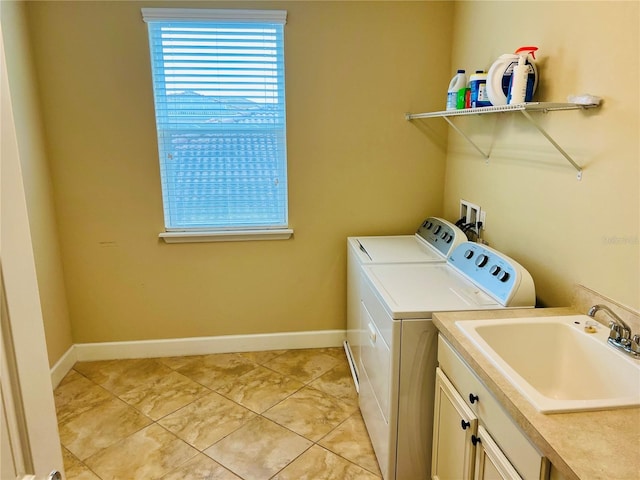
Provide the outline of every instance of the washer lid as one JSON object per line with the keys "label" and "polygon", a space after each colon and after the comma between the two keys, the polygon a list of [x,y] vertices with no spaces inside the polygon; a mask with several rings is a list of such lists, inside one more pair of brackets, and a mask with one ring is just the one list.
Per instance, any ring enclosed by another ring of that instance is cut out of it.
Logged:
{"label": "washer lid", "polygon": [[449,266],[440,264],[390,264],[386,265],[371,265],[363,266],[363,270],[368,281],[372,283],[375,290],[393,319],[431,318],[433,312],[464,310],[495,309],[504,308],[500,304],[481,289],[465,278]]}

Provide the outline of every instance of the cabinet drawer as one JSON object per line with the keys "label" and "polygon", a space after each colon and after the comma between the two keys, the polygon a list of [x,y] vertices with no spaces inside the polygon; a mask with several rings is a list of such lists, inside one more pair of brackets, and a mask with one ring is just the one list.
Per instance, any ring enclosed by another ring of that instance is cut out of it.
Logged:
{"label": "cabinet drawer", "polygon": [[480,423],[490,432],[491,436],[519,473],[526,480],[537,480],[545,477],[548,470],[548,461],[537,450],[471,369],[442,335],[438,336],[438,359],[440,367],[454,385],[467,404],[479,419]]}

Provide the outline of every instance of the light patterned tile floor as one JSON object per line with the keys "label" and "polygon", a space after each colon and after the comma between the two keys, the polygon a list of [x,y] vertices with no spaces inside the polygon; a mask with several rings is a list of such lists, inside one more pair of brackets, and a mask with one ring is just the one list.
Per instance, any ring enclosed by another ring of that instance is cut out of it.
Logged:
{"label": "light patterned tile floor", "polygon": [[113,361],[78,362],[54,391],[66,473],[69,480],[288,480],[379,480],[381,476],[366,429],[358,408],[357,397],[343,350],[339,348],[324,348]]}

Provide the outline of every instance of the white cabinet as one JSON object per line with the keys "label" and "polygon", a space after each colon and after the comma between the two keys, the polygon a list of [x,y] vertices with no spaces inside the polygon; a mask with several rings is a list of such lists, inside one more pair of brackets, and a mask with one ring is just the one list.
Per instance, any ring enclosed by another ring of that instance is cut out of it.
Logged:
{"label": "white cabinet", "polygon": [[522,480],[522,478],[514,468],[499,447],[494,441],[483,426],[479,424],[477,435],[474,441],[476,448],[474,476],[474,480]]}
{"label": "white cabinet", "polygon": [[436,389],[434,415],[434,437],[432,459],[432,479],[437,480],[521,480],[520,476],[483,426],[478,424],[478,419],[439,367],[436,374]]}
{"label": "white cabinet", "polygon": [[473,474],[475,447],[472,442],[472,437],[477,433],[477,417],[468,407],[440,368],[437,368],[436,373],[435,400],[434,405],[434,423],[432,459],[432,479],[437,480],[471,480]]}
{"label": "white cabinet", "polygon": [[437,480],[479,480],[492,479],[527,480],[545,480],[549,478],[550,463],[541,455],[489,391],[446,340],[440,335],[438,341],[438,363],[434,416],[434,442],[432,460],[432,479]]}

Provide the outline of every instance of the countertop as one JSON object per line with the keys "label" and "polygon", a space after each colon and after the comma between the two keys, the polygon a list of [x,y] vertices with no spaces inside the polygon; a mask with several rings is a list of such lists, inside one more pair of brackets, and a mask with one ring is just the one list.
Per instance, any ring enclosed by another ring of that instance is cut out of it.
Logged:
{"label": "countertop", "polygon": [[459,320],[475,320],[497,318],[536,317],[580,314],[569,308],[532,309],[438,313],[433,315],[433,323],[472,368],[542,454],[548,458],[565,480],[640,480],[640,408],[627,408],[612,410],[546,414],[539,413],[482,354],[453,323]]}

